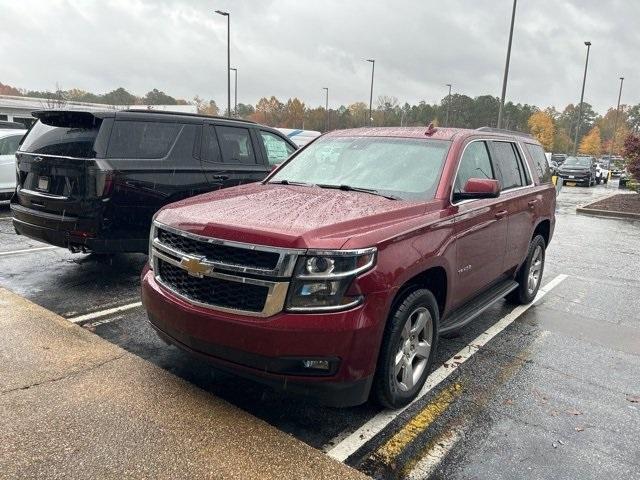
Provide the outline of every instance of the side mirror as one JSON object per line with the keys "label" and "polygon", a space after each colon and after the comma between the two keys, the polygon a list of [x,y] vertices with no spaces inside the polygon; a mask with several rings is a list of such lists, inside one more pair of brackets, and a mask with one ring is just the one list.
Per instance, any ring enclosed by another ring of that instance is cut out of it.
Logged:
{"label": "side mirror", "polygon": [[495,198],[499,196],[501,190],[500,181],[492,179],[470,178],[467,181],[462,192],[454,193],[454,200],[474,199]]}
{"label": "side mirror", "polygon": [[273,172],[279,168],[282,164],[283,163],[278,163],[276,164],[272,164],[270,170],[270,172]]}

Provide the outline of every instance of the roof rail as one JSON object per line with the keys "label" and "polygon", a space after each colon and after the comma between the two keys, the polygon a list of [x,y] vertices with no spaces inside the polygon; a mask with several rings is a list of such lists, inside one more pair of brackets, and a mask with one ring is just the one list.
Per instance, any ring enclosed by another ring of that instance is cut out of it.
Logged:
{"label": "roof rail", "polygon": [[170,111],[149,109],[126,109],[120,111],[124,112],[143,113],[161,114],[166,115],[186,116],[203,118],[208,118],[241,122],[254,124],[258,123],[250,120],[227,117],[185,112]]}
{"label": "roof rail", "polygon": [[483,126],[476,129],[477,131],[497,133],[508,134],[517,136],[521,136],[529,138],[533,138],[532,134],[521,132],[505,129],[494,128],[494,127]]}

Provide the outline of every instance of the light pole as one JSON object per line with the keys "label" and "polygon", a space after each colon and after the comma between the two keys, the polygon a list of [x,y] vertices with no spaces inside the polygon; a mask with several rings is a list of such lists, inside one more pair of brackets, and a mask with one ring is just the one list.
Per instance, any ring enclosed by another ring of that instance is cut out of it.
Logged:
{"label": "light pole", "polygon": [[617,130],[617,126],[620,107],[621,97],[623,85],[624,77],[620,77],[620,84],[616,112],[614,119],[614,126],[611,144],[609,159],[609,171],[612,164],[612,159],[614,148]]}
{"label": "light pole", "polygon": [[325,90],[326,94],[325,108],[326,114],[326,121],[325,130],[329,132],[329,112],[328,105],[329,91],[328,87],[323,87],[323,90]]}
{"label": "light pole", "polygon": [[234,71],[234,116],[238,118],[237,103],[237,87],[238,69],[236,68],[230,68],[231,71]]}
{"label": "light pole", "polygon": [[367,59],[366,61],[371,63],[372,64],[371,85],[370,92],[369,113],[369,120],[368,122],[371,127],[372,123],[372,101],[373,93],[374,79],[375,63],[375,59]]}
{"label": "light pole", "polygon": [[227,114],[231,117],[231,93],[230,70],[230,13],[219,10],[216,10],[215,13],[227,17],[227,75],[228,105]]}
{"label": "light pole", "polygon": [[446,84],[446,85],[449,89],[447,99],[447,109],[446,116],[445,127],[449,127],[450,110],[451,102],[451,96],[452,84]]}
{"label": "light pole", "polygon": [[502,124],[502,119],[505,100],[508,76],[512,43],[513,34],[516,10],[517,0],[513,0],[513,5],[510,28],[506,60],[503,81],[501,97],[498,116],[497,128],[501,128]]}
{"label": "light pole", "polygon": [[587,70],[588,66],[589,55],[591,43],[590,41],[583,42],[587,48],[585,66],[581,94],[577,123],[574,141],[573,155],[575,156],[577,151],[578,145],[578,139],[579,133],[581,126],[583,106],[584,93],[585,89]]}

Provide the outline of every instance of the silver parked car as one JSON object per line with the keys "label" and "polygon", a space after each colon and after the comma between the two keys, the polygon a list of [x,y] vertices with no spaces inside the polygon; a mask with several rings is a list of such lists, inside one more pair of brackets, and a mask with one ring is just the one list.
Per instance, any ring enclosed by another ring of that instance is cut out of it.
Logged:
{"label": "silver parked car", "polygon": [[16,184],[15,152],[21,139],[27,131],[23,129],[0,129],[0,201],[9,200],[13,194]]}

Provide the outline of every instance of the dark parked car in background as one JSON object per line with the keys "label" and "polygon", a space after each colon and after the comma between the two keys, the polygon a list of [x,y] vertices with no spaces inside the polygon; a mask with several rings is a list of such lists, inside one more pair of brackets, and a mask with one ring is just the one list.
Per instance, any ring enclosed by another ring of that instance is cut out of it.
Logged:
{"label": "dark parked car in background", "polygon": [[582,156],[575,157],[569,156],[560,167],[557,174],[562,178],[565,185],[578,184],[590,187],[596,184],[596,165],[594,157]]}
{"label": "dark parked car in background", "polygon": [[278,131],[252,122],[182,113],[129,111],[109,112],[42,111],[33,113],[38,120],[22,141],[16,154],[18,174],[16,192],[11,204],[16,233],[75,251],[103,253],[126,252],[147,252],[149,230],[154,213],[164,205],[198,194],[218,189],[262,180],[275,165],[283,162],[297,147]]}

